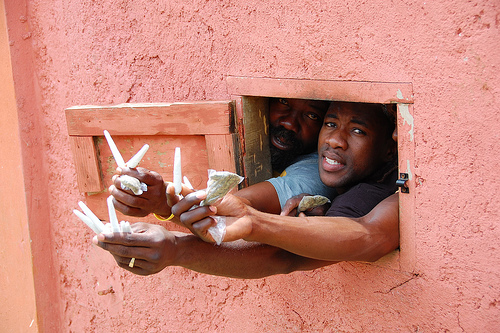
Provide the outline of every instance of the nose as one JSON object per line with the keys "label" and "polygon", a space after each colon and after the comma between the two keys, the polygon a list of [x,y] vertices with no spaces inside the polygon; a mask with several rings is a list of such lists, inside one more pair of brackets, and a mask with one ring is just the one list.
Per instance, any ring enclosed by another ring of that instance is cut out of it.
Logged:
{"label": "nose", "polygon": [[338,130],[333,131],[329,136],[327,140],[328,145],[334,149],[339,148],[343,150],[346,150],[348,146],[346,135],[343,130],[338,129]]}
{"label": "nose", "polygon": [[298,121],[296,112],[290,112],[284,115],[283,115],[279,118],[278,125],[282,126],[288,130],[295,132],[297,134],[299,133],[300,127],[299,121]]}

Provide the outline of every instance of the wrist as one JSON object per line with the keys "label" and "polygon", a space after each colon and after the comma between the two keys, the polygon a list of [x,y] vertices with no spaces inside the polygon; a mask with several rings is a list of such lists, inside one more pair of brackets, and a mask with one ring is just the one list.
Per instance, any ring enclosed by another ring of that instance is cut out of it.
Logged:
{"label": "wrist", "polygon": [[160,216],[164,218],[168,218],[171,214],[171,210],[170,207],[167,206],[167,208],[163,207],[159,208],[160,209],[156,209],[151,213],[153,213]]}
{"label": "wrist", "polygon": [[247,210],[245,215],[246,223],[245,231],[246,235],[246,236],[242,238],[247,241],[258,241],[259,237],[259,233],[260,227],[261,229],[259,214],[260,216],[261,212],[255,209],[250,206],[247,206]]}
{"label": "wrist", "polygon": [[250,207],[247,212],[248,222],[250,226],[250,233],[244,239],[248,241],[262,243],[275,246],[275,241],[282,238],[284,235],[283,231],[286,230],[287,221],[290,221],[291,217],[267,213],[259,211]]}
{"label": "wrist", "polygon": [[181,232],[173,232],[175,239],[175,245],[176,253],[175,253],[172,265],[186,268],[190,268],[196,260],[194,254],[197,254],[197,249],[196,245],[201,242],[207,244],[193,234],[189,234]]}
{"label": "wrist", "polygon": [[167,218],[171,215],[171,207],[167,205],[166,200],[165,198],[165,200],[161,206],[156,209],[154,209],[152,213],[153,213],[162,217],[166,219]]}
{"label": "wrist", "polygon": [[171,208],[168,204],[167,199],[167,194],[168,196],[166,189],[167,184],[168,183],[164,182],[160,193],[164,193],[162,194],[164,195],[160,196],[160,201],[157,203],[158,207],[151,212],[153,213],[160,216],[164,218],[168,218],[171,214]]}

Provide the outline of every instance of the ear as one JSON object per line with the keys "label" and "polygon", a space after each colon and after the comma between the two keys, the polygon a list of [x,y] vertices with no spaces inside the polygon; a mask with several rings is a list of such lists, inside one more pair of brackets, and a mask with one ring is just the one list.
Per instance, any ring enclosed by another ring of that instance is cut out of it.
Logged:
{"label": "ear", "polygon": [[396,143],[397,141],[398,134],[397,129],[397,125],[394,130],[392,136],[392,138]]}

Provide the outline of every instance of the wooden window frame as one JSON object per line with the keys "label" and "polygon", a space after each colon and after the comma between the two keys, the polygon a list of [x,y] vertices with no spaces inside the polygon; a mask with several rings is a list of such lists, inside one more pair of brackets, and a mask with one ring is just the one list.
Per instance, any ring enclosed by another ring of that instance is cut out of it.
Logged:
{"label": "wooden window frame", "polygon": [[[413,95],[412,84],[407,82],[379,82],[290,79],[227,76],[226,80],[230,101],[179,103],[124,104],[113,106],[77,106],[66,109],[67,122],[76,169],[79,189],[83,192],[98,192],[103,190],[102,173],[100,169],[95,138],[103,136],[104,128],[114,135],[201,135],[205,136],[209,167],[218,170],[225,170],[235,172],[245,176],[245,186],[270,178],[271,174],[267,120],[268,110],[267,98],[274,97],[372,103],[396,103],[398,111],[398,146],[399,172],[407,173],[409,177],[407,183],[409,194],[399,194],[400,220],[400,250],[386,256],[372,265],[410,272],[414,272],[416,247],[415,239],[414,202],[415,184],[414,180]],[[185,120],[186,113],[190,115],[190,121]]]}
{"label": "wooden window frame", "polygon": [[[76,106],[66,109],[66,117],[69,136],[76,169],[78,186],[81,192],[99,192],[103,190],[102,173],[99,166],[99,160],[95,138],[103,136],[103,131],[108,130],[112,136],[157,135],[201,135],[205,137],[209,167],[218,170],[236,172],[235,163],[237,151],[232,148],[239,146],[234,142],[237,138],[234,132],[234,127],[231,120],[234,106],[233,101],[217,101],[211,102],[173,103],[122,104],[111,106]],[[191,119],[185,118],[188,113]]]}
{"label": "wooden window frame", "polygon": [[[229,94],[235,102],[235,115],[241,142],[240,151],[244,157],[242,162],[244,170],[254,172],[252,164],[257,158],[253,151],[248,152],[247,145],[249,137],[251,142],[260,141],[268,142],[267,138],[255,139],[257,127],[250,124],[251,130],[248,134],[249,124],[244,123],[250,114],[255,114],[256,110],[248,107],[255,98],[266,97],[309,99],[369,103],[397,104],[398,154],[399,172],[408,174],[409,178],[406,184],[409,189],[409,193],[400,193],[399,197],[400,243],[400,249],[384,257],[371,265],[408,272],[413,272],[415,268],[416,247],[415,238],[414,200],[415,185],[413,169],[414,165],[414,147],[413,88],[410,82],[385,82],[351,81],[295,79],[263,78],[228,76],[226,80]],[[264,123],[254,119],[252,123]]]}

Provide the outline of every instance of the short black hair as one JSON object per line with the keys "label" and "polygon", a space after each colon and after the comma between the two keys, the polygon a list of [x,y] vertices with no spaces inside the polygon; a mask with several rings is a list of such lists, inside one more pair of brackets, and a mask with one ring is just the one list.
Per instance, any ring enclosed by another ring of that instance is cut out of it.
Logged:
{"label": "short black hair", "polygon": [[396,115],[397,109],[396,104],[380,104],[382,109],[383,114],[385,115],[388,121],[389,128],[391,136],[395,129],[396,125]]}

